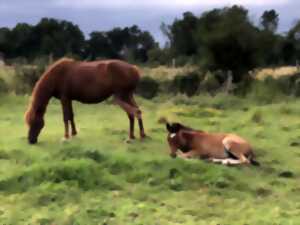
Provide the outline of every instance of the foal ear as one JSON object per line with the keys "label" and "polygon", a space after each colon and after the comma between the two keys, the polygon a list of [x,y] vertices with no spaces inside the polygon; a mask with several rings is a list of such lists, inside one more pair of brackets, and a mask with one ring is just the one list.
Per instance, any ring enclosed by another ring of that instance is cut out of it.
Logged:
{"label": "foal ear", "polygon": [[166,127],[168,131],[168,132],[173,133],[177,133],[182,127],[182,125],[178,123],[171,123],[173,124],[166,123]]}
{"label": "foal ear", "polygon": [[173,132],[177,133],[177,132],[181,130],[183,126],[179,123],[174,123],[172,127]]}
{"label": "foal ear", "polygon": [[166,128],[168,131],[168,132],[172,133],[172,126],[168,123],[166,123]]}

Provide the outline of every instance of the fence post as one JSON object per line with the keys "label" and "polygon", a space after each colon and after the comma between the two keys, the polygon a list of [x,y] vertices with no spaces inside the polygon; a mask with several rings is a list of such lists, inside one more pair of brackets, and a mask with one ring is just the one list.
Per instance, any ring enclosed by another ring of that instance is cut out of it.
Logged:
{"label": "fence post", "polygon": [[172,67],[175,68],[176,66],[176,59],[174,57],[172,60]]}

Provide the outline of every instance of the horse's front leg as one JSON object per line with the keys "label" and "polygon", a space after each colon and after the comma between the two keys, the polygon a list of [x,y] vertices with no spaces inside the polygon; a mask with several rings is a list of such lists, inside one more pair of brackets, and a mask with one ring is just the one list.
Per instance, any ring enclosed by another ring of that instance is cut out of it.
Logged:
{"label": "horse's front leg", "polygon": [[72,136],[76,136],[77,135],[76,124],[75,126],[74,116],[72,104],[71,100],[70,102],[70,116],[71,130],[71,134]]}
{"label": "horse's front leg", "polygon": [[135,139],[134,132],[134,125],[135,121],[134,120],[134,116],[130,115],[132,114],[127,113],[128,115],[130,125],[129,138],[131,139]]}
{"label": "horse's front leg", "polygon": [[137,119],[138,121],[140,132],[140,136],[141,138],[145,138],[146,136],[144,129],[142,115],[141,109],[140,111],[139,108],[133,96],[133,95],[132,93],[129,97],[129,100],[130,104],[134,106],[139,110],[138,113]]}

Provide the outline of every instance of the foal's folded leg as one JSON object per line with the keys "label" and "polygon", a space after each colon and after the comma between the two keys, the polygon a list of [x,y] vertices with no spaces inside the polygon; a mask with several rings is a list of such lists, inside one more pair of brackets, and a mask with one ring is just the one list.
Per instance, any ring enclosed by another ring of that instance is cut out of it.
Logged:
{"label": "foal's folded leg", "polygon": [[189,150],[191,151],[185,152],[187,153],[179,152],[178,156],[179,154],[179,157],[186,159],[195,158],[198,156],[198,152],[194,150]]}

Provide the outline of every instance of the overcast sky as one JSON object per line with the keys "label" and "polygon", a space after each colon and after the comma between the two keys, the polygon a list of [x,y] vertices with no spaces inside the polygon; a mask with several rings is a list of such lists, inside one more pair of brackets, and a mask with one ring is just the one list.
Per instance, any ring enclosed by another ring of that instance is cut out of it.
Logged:
{"label": "overcast sky", "polygon": [[154,36],[156,40],[162,43],[165,40],[159,28],[162,22],[169,24],[176,18],[180,18],[183,12],[190,11],[196,15],[200,15],[204,11],[217,7],[229,6],[235,4],[242,5],[249,9],[249,15],[252,20],[257,22],[260,16],[264,10],[274,9],[280,14],[280,21],[279,32],[287,31],[297,19],[300,19],[300,0],[0,0],[0,27],[12,27],[21,22],[35,24],[43,17],[51,17],[68,20],[80,26],[81,30],[87,35],[92,31],[96,30],[105,31],[117,26],[122,27],[136,24],[143,29],[149,30]]}

